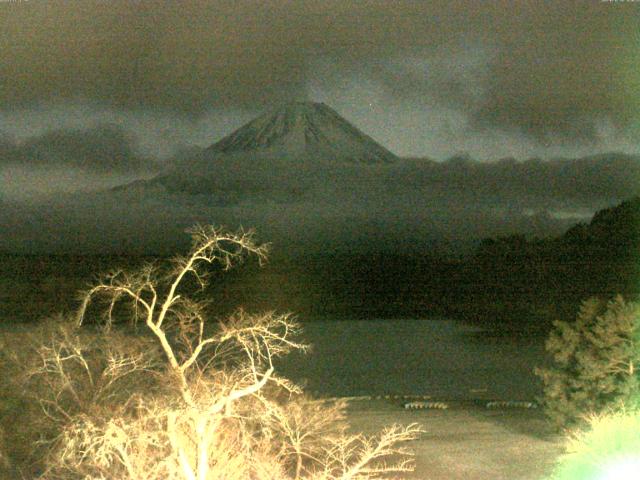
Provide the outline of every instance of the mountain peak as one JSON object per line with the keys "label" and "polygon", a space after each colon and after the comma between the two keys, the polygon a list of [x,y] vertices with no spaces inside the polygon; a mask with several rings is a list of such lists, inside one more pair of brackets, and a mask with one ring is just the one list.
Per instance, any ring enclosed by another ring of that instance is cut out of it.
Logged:
{"label": "mountain peak", "polygon": [[266,151],[282,155],[290,155],[310,157],[320,157],[335,161],[346,161],[354,163],[377,163],[394,161],[396,156],[355,127],[324,103],[306,102],[290,102],[282,105],[256,118],[207,149],[216,153],[256,153]]}

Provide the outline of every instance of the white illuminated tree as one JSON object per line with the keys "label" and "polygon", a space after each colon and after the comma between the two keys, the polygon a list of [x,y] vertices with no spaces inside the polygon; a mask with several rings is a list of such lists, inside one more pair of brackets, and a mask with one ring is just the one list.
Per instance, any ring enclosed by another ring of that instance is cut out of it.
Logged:
{"label": "white illuminated tree", "polygon": [[[130,273],[120,269],[103,277],[84,294],[74,325],[62,323],[50,340],[40,345],[29,376],[45,413],[60,428],[49,449],[45,478],[186,479],[190,480],[227,479],[349,479],[380,478],[412,469],[409,452],[395,444],[416,438],[421,430],[415,425],[390,427],[375,438],[347,434],[343,422],[343,404],[327,405],[303,398],[299,386],[275,374],[274,359],[293,350],[303,350],[307,347],[297,339],[301,328],[291,316],[270,312],[256,315],[242,311],[209,325],[210,305],[187,294],[189,281],[204,289],[213,263],[227,270],[251,254],[263,262],[268,249],[256,243],[252,232],[229,233],[216,228],[198,226],[191,230],[193,242],[188,255],[174,258],[167,271],[152,263]],[[103,317],[97,321],[100,335],[86,334],[94,300],[102,304]],[[122,319],[138,328],[142,325],[147,335],[126,333],[121,327]],[[122,306],[129,306],[129,312],[123,315]],[[396,463],[384,462],[394,456]]]}

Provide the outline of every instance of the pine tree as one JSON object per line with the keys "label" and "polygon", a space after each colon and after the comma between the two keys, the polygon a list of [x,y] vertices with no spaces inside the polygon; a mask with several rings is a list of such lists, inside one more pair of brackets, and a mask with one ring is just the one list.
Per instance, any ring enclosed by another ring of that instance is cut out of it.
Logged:
{"label": "pine tree", "polygon": [[626,302],[620,295],[608,302],[594,298],[584,301],[575,322],[556,321],[545,347],[554,360],[554,366],[544,369],[536,368],[536,374],[543,380],[544,388],[543,404],[549,419],[559,427],[575,424],[591,413],[599,413],[618,404],[630,404],[637,401],[640,390],[638,371],[640,364],[640,305]]}

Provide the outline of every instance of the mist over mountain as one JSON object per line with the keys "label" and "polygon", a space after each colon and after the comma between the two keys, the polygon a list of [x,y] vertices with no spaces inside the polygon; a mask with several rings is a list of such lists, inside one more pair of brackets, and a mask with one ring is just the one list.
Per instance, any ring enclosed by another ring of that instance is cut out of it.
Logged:
{"label": "mist over mountain", "polygon": [[[256,227],[262,240],[274,242],[274,251],[381,250],[418,252],[446,244],[471,247],[480,238],[517,233],[540,237],[560,234],[576,222],[588,220],[595,211],[613,205],[640,192],[640,157],[614,153],[576,159],[528,160],[523,162],[510,159],[481,163],[463,155],[441,162],[418,158],[399,158],[326,105],[308,102],[295,102],[273,109],[204,149],[191,148],[169,161],[165,169],[153,178],[141,179],[110,189],[87,193],[50,195],[34,202],[13,203],[0,212],[0,248],[13,251],[170,252],[184,240],[183,229],[197,222],[238,227]],[[127,148],[113,149],[122,152],[120,164],[135,156]]]}

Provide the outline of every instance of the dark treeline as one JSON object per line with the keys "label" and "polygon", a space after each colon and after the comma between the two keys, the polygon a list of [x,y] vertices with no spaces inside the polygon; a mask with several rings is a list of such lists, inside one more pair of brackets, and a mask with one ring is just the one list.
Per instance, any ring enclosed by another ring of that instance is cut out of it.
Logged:
{"label": "dark treeline", "polygon": [[[238,307],[253,310],[273,309],[294,312],[304,319],[328,315],[337,318],[409,318],[444,315],[498,328],[531,327],[548,328],[554,319],[572,319],[581,301],[593,295],[608,296],[618,293],[634,298],[640,289],[640,196],[598,212],[589,224],[577,224],[559,237],[536,239],[516,235],[482,240],[473,254],[459,260],[397,251],[339,252],[290,257],[275,252],[272,261],[261,267],[253,261],[231,272],[211,276],[211,286],[204,294],[210,300],[213,313],[223,315]],[[37,256],[3,255],[0,264],[0,319],[30,320],[76,306],[76,291],[87,286],[97,274],[118,266],[132,268],[154,258],[119,256]]]}
{"label": "dark treeline", "polygon": [[88,287],[96,278],[98,274],[108,272],[118,267],[135,268],[152,257],[134,257],[123,255],[86,256],[82,255],[30,255],[6,253],[0,253],[0,321],[35,321],[54,314],[75,309],[78,305],[78,292]]}
{"label": "dark treeline", "polygon": [[574,318],[580,302],[593,295],[607,297],[619,293],[634,298],[640,290],[640,197],[635,197],[616,206],[596,213],[590,223],[576,225],[561,236],[541,239],[527,238],[522,234],[482,240],[473,254],[459,260],[444,260],[436,256],[382,252],[362,254],[339,254],[318,256],[291,263],[288,275],[282,275],[280,288],[291,293],[287,299],[306,298],[307,302],[293,303],[290,308],[300,307],[303,313],[330,314],[364,318],[379,317],[391,318],[436,315],[446,315],[498,328],[522,326],[548,328],[553,320]]}
{"label": "dark treeline", "polygon": [[275,262],[263,269],[253,268],[238,270],[216,287],[223,298],[234,299],[247,307],[278,308],[298,312],[304,317],[331,315],[337,318],[399,318],[440,315],[460,318],[489,327],[509,329],[523,327],[547,330],[555,319],[573,319],[580,303],[591,296],[609,297],[618,293],[634,298],[640,290],[640,197],[636,197],[617,206],[597,212],[590,223],[576,225],[561,236],[539,239],[516,235],[482,240],[473,254],[457,261],[434,256],[384,251],[361,253],[330,253]]}
{"label": "dark treeline", "polygon": [[580,302],[591,296],[608,297],[617,293],[634,298],[640,290],[640,197],[635,197],[614,207],[597,212],[589,224],[577,224],[560,237],[543,239],[529,239],[519,235],[483,240],[472,258],[463,264],[465,283],[457,286],[459,301],[450,302],[451,313],[461,315],[468,319],[491,324],[535,322],[544,327],[557,318],[573,318]]}

